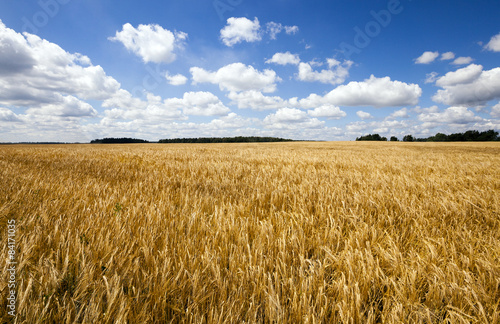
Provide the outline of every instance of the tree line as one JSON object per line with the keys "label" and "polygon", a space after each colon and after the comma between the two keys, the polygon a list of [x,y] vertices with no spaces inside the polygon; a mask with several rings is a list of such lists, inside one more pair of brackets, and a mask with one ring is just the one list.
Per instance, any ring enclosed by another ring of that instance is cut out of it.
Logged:
{"label": "tree line", "polygon": [[270,137],[256,137],[252,136],[248,137],[244,136],[238,136],[236,137],[224,137],[220,138],[212,137],[190,138],[183,138],[163,139],[159,140],[159,143],[237,143],[260,142],[290,142],[294,140],[289,139]]}
{"label": "tree line", "polygon": [[95,139],[90,142],[92,144],[115,144],[134,143],[150,143],[149,141],[140,139],[130,138],[105,138],[101,139]]}
{"label": "tree line", "polygon": [[[261,142],[287,142],[294,141],[291,139],[278,138],[272,137],[239,136],[235,137],[224,137],[220,138],[212,137],[190,138],[184,138],[162,139],[157,142],[159,143],[238,143]],[[136,143],[155,143],[146,140],[131,138],[104,138],[102,139],[95,139],[90,142],[92,144],[113,144]]]}
{"label": "tree line", "polygon": [[[485,132],[480,132],[476,130],[469,130],[463,133],[455,133],[448,135],[441,133],[437,133],[436,135],[425,138],[416,138],[411,135],[405,135],[401,141],[408,142],[464,142],[473,141],[477,142],[486,141],[500,141],[499,133],[493,130],[483,131]],[[356,141],[387,141],[387,137],[383,137],[378,134],[371,134],[363,136],[356,138]],[[389,141],[400,141],[396,136],[391,136]]]}

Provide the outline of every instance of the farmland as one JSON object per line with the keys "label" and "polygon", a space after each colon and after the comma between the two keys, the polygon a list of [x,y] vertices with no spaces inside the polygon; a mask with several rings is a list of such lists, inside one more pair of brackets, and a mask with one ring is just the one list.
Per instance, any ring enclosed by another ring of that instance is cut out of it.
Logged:
{"label": "farmland", "polygon": [[74,145],[0,145],[0,229],[2,270],[0,312],[2,323],[12,319],[7,313],[8,222],[14,219],[16,226],[16,311],[18,323],[151,323],[178,322],[201,323],[241,322],[252,323],[401,323],[500,323],[500,143],[422,143],[302,142],[298,143]]}

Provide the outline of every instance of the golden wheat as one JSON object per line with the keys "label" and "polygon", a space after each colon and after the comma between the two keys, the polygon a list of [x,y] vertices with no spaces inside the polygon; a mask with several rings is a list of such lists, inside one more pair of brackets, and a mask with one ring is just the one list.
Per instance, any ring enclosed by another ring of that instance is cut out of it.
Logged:
{"label": "golden wheat", "polygon": [[350,143],[197,144],[0,146],[0,238],[4,243],[0,252],[4,279],[0,282],[2,323],[12,319],[7,313],[7,221],[16,219],[17,296],[16,305],[16,323],[238,323],[500,323],[500,143]]}

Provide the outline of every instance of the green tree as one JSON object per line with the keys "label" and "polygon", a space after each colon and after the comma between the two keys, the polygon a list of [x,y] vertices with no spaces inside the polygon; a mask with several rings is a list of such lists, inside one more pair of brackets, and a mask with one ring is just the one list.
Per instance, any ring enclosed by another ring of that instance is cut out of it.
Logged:
{"label": "green tree", "polygon": [[411,135],[406,135],[403,137],[403,141],[406,142],[412,142],[414,141],[414,137]]}

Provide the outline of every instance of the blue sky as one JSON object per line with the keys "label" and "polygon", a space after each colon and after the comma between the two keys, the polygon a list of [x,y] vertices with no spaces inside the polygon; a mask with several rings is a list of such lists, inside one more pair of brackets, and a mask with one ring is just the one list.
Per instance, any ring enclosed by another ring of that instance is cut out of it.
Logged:
{"label": "blue sky", "polygon": [[377,1],[340,0],[332,1],[273,0],[263,1],[225,0],[126,1],[62,0],[21,1],[0,1],[0,142],[35,141],[84,142],[103,137],[133,137],[151,140],[179,137],[232,136],[249,135],[324,140],[352,140],[361,135],[372,133],[402,138],[407,133],[418,137],[469,130],[500,129],[500,3],[496,1],[441,1],[391,0]]}

